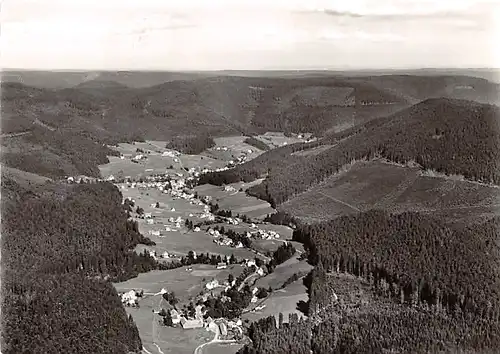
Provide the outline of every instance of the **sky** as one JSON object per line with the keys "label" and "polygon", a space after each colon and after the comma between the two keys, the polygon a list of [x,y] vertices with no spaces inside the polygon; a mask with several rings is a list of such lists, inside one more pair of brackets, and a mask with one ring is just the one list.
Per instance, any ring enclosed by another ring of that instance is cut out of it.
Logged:
{"label": "sky", "polygon": [[500,18],[500,0],[231,0],[3,0],[0,12],[0,64],[2,68],[37,69],[132,70],[231,70],[363,69],[440,68],[499,68],[500,48],[494,45],[499,29],[495,24]]}

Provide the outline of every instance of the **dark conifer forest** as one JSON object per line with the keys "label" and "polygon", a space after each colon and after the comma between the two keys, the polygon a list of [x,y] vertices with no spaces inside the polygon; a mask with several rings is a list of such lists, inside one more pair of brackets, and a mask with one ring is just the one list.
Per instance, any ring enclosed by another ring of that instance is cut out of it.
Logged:
{"label": "dark conifer forest", "polygon": [[113,353],[138,352],[142,345],[134,321],[127,316],[114,288],[108,280],[124,280],[137,275],[139,271],[147,271],[158,267],[155,260],[145,255],[140,256],[129,250],[141,242],[149,242],[137,230],[137,224],[127,219],[120,192],[112,184],[106,183],[66,185],[62,184],[50,184],[29,190],[6,178],[2,178],[2,338],[2,353],[59,353],[63,352],[80,353]]}
{"label": "dark conifer forest", "polygon": [[[264,182],[248,189],[249,194],[268,201],[273,205],[278,205],[339,171],[343,166],[357,160],[374,158],[378,156],[397,163],[415,162],[424,169],[430,169],[449,174],[461,175],[470,180],[498,184],[500,180],[500,155],[500,129],[498,120],[499,112],[498,107],[464,100],[430,99],[390,116],[373,120],[363,125],[339,134],[332,134],[317,142],[306,144],[294,144],[272,150],[232,170],[205,174],[199,182],[219,185],[233,183],[240,180],[250,181],[262,176],[266,177]],[[332,142],[336,145],[317,155],[304,157],[292,153]]]}

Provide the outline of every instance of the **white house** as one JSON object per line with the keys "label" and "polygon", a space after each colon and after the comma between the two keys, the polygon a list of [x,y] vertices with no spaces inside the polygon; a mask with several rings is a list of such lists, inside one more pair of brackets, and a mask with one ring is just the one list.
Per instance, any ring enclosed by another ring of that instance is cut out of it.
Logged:
{"label": "white house", "polygon": [[172,323],[175,325],[180,323],[181,321],[181,317],[176,309],[171,309],[170,312],[172,320]]}
{"label": "white house", "polygon": [[227,264],[224,262],[219,263],[217,265],[217,269],[225,269],[227,268]]}
{"label": "white house", "polygon": [[220,322],[219,324],[219,328],[221,335],[226,336],[227,334],[227,327],[225,323],[224,322]]}
{"label": "white house", "polygon": [[171,208],[171,212],[175,212],[177,210],[175,208]]}
{"label": "white house", "polygon": [[211,281],[204,286],[209,290],[212,290],[218,287],[219,285],[219,283],[217,279],[215,279]]}
{"label": "white house", "polygon": [[152,218],[152,213],[145,213],[144,216],[144,218],[149,219],[147,218]]}
{"label": "white house", "polygon": [[146,220],[147,224],[154,224],[154,220],[152,219],[148,219]]}
{"label": "white house", "polygon": [[201,230],[199,227],[195,227],[194,230],[194,232],[200,232]]}
{"label": "white house", "polygon": [[169,258],[169,253],[165,251],[162,255],[162,258],[166,258],[165,259]]}
{"label": "white house", "polygon": [[189,320],[181,316],[180,323],[184,330],[185,329],[202,328],[203,326],[203,320],[199,319],[189,319]]}
{"label": "white house", "polygon": [[264,271],[261,267],[257,269],[257,274],[260,276],[264,276]]}
{"label": "white house", "polygon": [[165,229],[166,232],[171,232],[171,228],[167,226]]}

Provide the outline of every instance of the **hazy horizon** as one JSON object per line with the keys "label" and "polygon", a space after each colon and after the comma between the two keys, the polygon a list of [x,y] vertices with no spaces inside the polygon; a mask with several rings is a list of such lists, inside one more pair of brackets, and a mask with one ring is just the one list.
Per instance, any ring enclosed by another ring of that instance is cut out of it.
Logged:
{"label": "hazy horizon", "polygon": [[498,2],[494,0],[384,0],[376,2],[365,0],[340,1],[336,0],[309,1],[305,0],[242,1],[215,0],[209,3],[199,0],[182,0],[165,2],[158,0],[108,0],[76,0],[69,2],[61,0],[48,0],[41,3],[35,0],[5,0],[2,5],[1,66],[9,69],[99,71],[173,71],[178,72],[240,70],[264,71],[315,70],[343,71],[348,70],[399,70],[425,68],[494,68],[499,66],[500,56],[494,40],[497,32]]}

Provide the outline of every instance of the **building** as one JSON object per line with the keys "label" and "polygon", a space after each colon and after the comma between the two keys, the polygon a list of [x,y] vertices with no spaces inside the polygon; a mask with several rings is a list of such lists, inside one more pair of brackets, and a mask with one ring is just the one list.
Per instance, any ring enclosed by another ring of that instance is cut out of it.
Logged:
{"label": "building", "polygon": [[199,328],[203,328],[203,321],[200,319],[189,319],[189,320],[184,317],[181,317],[180,322],[181,325],[183,329],[190,329]]}
{"label": "building", "polygon": [[173,309],[170,312],[172,320],[172,323],[175,325],[179,324],[181,321],[181,317],[178,312],[177,310]]}
{"label": "building", "polygon": [[227,327],[225,323],[224,322],[220,322],[219,324],[219,328],[221,335],[226,336],[227,336]]}
{"label": "building", "polygon": [[217,264],[217,269],[223,269],[227,268],[227,264],[225,262],[221,262]]}
{"label": "building", "polygon": [[218,280],[215,279],[211,281],[204,286],[209,290],[215,289],[215,288],[219,286],[219,284]]}

